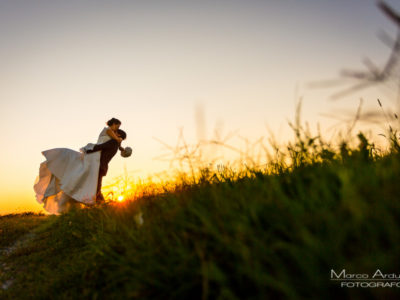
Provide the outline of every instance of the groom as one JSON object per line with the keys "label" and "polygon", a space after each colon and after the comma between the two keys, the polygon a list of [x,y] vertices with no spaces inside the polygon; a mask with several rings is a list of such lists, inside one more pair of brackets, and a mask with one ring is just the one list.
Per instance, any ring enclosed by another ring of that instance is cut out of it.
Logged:
{"label": "groom", "polygon": [[[94,146],[93,150],[87,150],[86,153],[90,153],[102,150],[101,151],[100,162],[98,182],[96,196],[96,202],[100,203],[104,202],[104,198],[101,192],[102,180],[103,176],[107,175],[108,168],[108,164],[114,156],[119,148],[122,152],[124,149],[120,145],[114,138],[104,143],[100,144]],[[122,130],[118,129],[116,133],[118,137],[122,138],[122,140],[126,140],[126,133]]]}

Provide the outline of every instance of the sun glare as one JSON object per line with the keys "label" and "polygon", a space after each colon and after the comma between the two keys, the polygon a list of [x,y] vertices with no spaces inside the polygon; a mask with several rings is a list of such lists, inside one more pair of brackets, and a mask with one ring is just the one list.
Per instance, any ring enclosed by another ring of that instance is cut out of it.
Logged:
{"label": "sun glare", "polygon": [[117,196],[119,197],[117,198],[119,202],[122,202],[124,200],[124,196],[123,195],[119,195],[121,196]]}

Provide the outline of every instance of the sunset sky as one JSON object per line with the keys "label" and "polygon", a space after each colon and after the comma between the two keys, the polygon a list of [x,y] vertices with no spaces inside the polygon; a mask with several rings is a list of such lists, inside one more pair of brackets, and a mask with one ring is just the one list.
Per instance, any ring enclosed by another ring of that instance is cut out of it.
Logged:
{"label": "sunset sky", "polygon": [[[372,0],[285,0],[151,1],[32,1],[0,0],[0,115],[2,141],[0,151],[0,214],[41,209],[34,196],[33,185],[43,158],[41,150],[63,147],[76,150],[90,142],[95,142],[107,119],[115,117],[122,121],[121,129],[127,132],[128,138],[122,145],[133,147],[133,156],[124,160],[118,153],[111,162],[105,184],[124,172],[124,166],[135,179],[167,169],[170,164],[154,159],[167,151],[157,138],[170,145],[176,144],[181,126],[187,143],[196,143],[199,138],[212,139],[216,127],[223,136],[237,129],[241,136],[254,140],[262,136],[268,137],[266,123],[282,142],[293,137],[287,123],[294,116],[296,96],[304,97],[302,118],[314,126],[319,122],[325,131],[337,122],[321,115],[345,110],[355,114],[360,96],[364,99],[366,107],[376,107],[377,96],[390,105],[389,96],[378,89],[367,89],[336,101],[328,100],[329,96],[341,88],[309,89],[308,84],[315,81],[338,78],[341,69],[365,70],[362,57],[367,57],[382,67],[391,50],[378,39],[377,34],[382,29],[395,38],[396,27],[385,17]],[[400,11],[400,2],[386,1],[394,8]],[[201,129],[197,126],[203,118],[205,126]],[[233,140],[232,144],[240,144],[240,139]]]}

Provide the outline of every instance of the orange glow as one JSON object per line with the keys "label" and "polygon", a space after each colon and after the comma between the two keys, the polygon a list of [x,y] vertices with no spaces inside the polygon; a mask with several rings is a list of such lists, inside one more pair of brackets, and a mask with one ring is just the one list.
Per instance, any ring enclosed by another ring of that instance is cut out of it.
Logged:
{"label": "orange glow", "polygon": [[122,202],[124,200],[124,196],[122,195],[121,195],[117,198],[119,202]]}

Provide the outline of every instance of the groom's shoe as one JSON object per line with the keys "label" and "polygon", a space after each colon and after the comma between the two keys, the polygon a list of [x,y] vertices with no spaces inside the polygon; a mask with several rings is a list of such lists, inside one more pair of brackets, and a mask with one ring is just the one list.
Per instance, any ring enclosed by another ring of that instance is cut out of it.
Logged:
{"label": "groom's shoe", "polygon": [[101,204],[105,203],[105,200],[103,195],[101,194],[103,193],[99,193],[96,198],[96,204]]}

